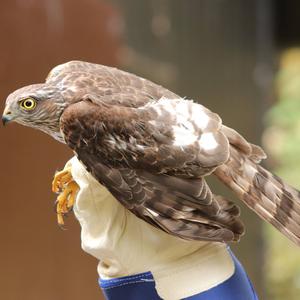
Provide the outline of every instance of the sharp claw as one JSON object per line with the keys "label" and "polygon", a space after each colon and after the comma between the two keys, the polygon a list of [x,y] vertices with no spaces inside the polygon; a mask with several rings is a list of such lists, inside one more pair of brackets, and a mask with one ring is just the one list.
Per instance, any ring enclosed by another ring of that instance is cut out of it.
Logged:
{"label": "sharp claw", "polygon": [[63,190],[62,189],[58,187],[54,190],[53,191],[54,193],[59,194],[61,194],[59,193]]}
{"label": "sharp claw", "polygon": [[65,225],[66,224],[58,224],[59,228],[64,231],[68,230],[67,229]]}
{"label": "sharp claw", "polygon": [[56,200],[53,206],[54,212],[57,213],[57,205],[58,201]]}

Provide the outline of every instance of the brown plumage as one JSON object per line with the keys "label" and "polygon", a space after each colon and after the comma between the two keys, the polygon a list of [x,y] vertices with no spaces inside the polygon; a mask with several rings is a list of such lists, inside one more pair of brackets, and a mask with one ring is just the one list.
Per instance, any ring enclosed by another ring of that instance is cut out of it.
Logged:
{"label": "brown plumage", "polygon": [[[294,242],[300,245],[300,209],[299,192],[261,167],[258,163],[266,156],[261,148],[249,143],[235,131],[223,125],[219,116],[201,105],[181,98],[168,90],[147,80],[114,68],[82,62],[70,62],[53,68],[44,84],[33,85],[16,91],[8,97],[3,121],[12,120],[42,130],[60,141],[64,142],[72,149],[89,172],[114,195],[117,200],[138,217],[155,226],[169,233],[188,240],[205,240],[226,242],[237,241],[244,230],[240,220],[238,207],[230,201],[220,196],[213,195],[205,180],[205,176],[214,174],[237,194],[240,199],[265,220],[269,222]],[[32,98],[36,106],[29,110],[22,108],[24,99]]]}

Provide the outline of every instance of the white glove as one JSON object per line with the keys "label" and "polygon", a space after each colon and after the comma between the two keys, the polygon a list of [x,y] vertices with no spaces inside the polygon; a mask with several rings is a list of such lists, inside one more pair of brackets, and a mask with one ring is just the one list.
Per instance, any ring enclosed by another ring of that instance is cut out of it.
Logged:
{"label": "white glove", "polygon": [[82,249],[99,260],[98,271],[100,278],[111,278],[136,274],[151,271],[154,277],[159,295],[164,299],[177,299],[184,298],[193,293],[199,293],[215,286],[229,278],[234,272],[234,265],[230,255],[227,250],[225,244],[219,243],[192,241],[185,241],[170,235],[152,226],[138,218],[122,206],[109,192],[106,188],[98,183],[85,169],[75,156],[67,164],[72,167],[72,176],[80,187],[74,207],[74,212],[82,228],[81,235]]}

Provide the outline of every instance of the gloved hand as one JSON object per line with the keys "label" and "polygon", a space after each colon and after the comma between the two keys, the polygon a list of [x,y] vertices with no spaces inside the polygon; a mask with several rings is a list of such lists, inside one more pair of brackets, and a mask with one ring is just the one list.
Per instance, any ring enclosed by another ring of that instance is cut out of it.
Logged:
{"label": "gloved hand", "polygon": [[73,178],[80,187],[74,207],[74,212],[82,228],[81,235],[82,249],[99,260],[98,271],[100,278],[111,278],[130,275],[151,271],[155,280],[157,291],[163,299],[174,299],[183,298],[192,291],[202,292],[228,279],[234,272],[234,264],[225,244],[219,243],[192,241],[185,241],[170,235],[148,224],[131,213],[114,198],[105,187],[101,185],[87,172],[75,156],[67,164],[71,169]]}

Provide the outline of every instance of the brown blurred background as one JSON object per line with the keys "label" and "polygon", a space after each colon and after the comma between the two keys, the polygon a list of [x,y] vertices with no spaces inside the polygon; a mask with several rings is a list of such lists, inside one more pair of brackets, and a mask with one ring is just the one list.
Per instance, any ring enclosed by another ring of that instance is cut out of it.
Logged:
{"label": "brown blurred background", "polygon": [[[0,4],[0,93],[3,107],[6,96],[12,91],[24,85],[43,81],[50,69],[56,65],[73,59],[77,59],[120,67],[156,81],[182,95],[200,102],[222,115],[224,123],[235,128],[251,141],[259,143],[262,127],[262,116],[272,97],[272,81],[278,50],[284,46],[299,42],[295,37],[299,32],[297,10],[289,0],[284,2],[267,0],[246,1],[236,0],[153,0],[149,1],[131,0],[121,1],[77,0],[2,0]],[[72,154],[67,148],[44,134],[14,124],[0,131],[1,205],[0,233],[1,237],[0,260],[0,299],[10,300],[61,299],[102,299],[97,283],[96,260],[80,250],[80,228],[72,216],[68,218],[66,232],[57,227],[53,204],[56,196],[50,192],[50,186],[55,170],[60,169]],[[260,220],[245,208],[242,215],[247,227],[247,234],[234,249],[242,261],[262,299],[267,299],[264,282],[265,241]]]}
{"label": "brown blurred background", "polygon": [[[67,231],[62,231],[56,224],[54,205],[55,196],[51,191],[50,184],[55,170],[60,169],[72,154],[65,146],[36,131],[13,124],[0,131],[1,141],[1,220],[0,233],[1,237],[0,260],[0,299],[11,300],[31,300],[102,299],[100,291],[97,285],[96,260],[82,252],[80,245],[80,228],[72,216],[67,221]],[[111,65],[117,65],[117,53],[121,42],[119,28],[119,14],[113,6],[104,2],[93,0],[76,1],[72,0],[20,0],[14,1],[6,0],[0,2],[0,59],[0,93],[3,100],[13,89],[35,82],[42,82],[51,68],[57,64],[76,59]]]}

